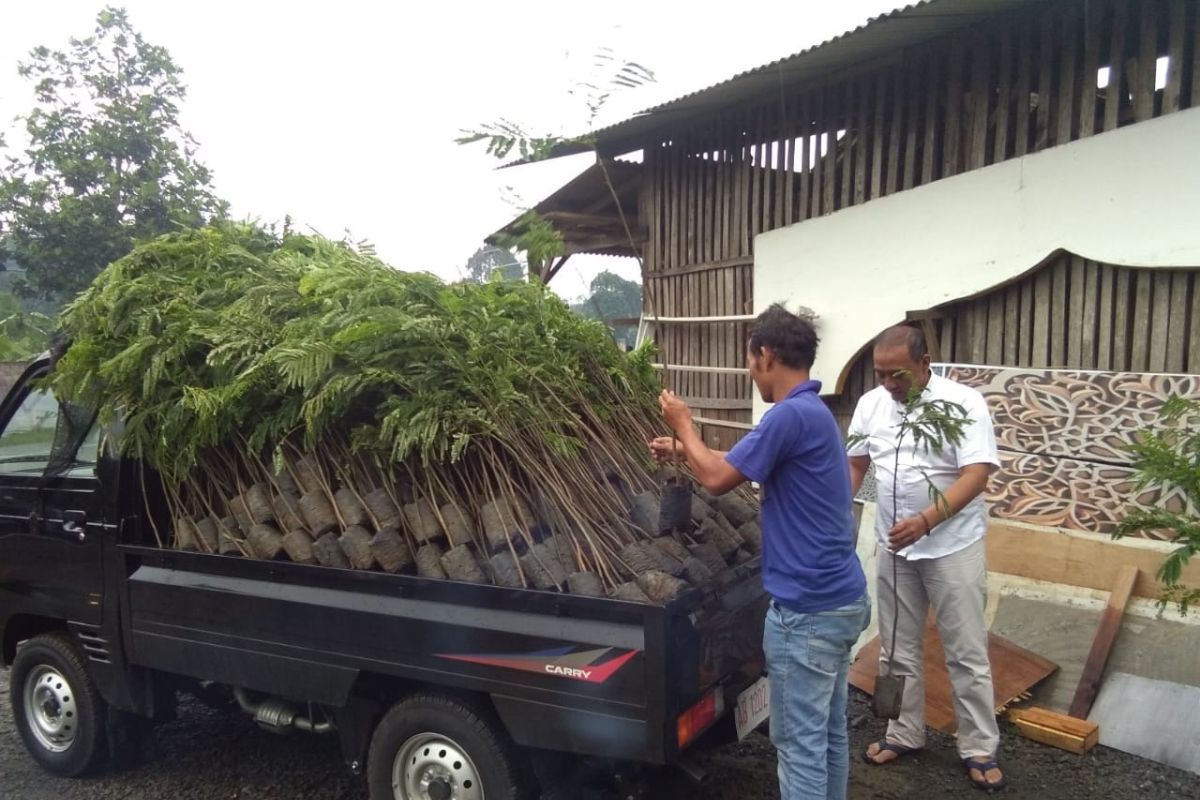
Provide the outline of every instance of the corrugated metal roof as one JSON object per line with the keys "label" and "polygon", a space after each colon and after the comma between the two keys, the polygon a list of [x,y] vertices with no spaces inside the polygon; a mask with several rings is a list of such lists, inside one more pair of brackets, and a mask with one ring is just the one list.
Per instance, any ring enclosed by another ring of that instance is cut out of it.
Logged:
{"label": "corrugated metal roof", "polygon": [[[682,120],[815,79],[827,74],[915,47],[945,34],[1025,6],[1044,5],[1054,0],[923,0],[873,18],[857,28],[795,54],[742,73],[709,87],[648,109],[627,120],[598,130],[594,134],[602,153],[612,155],[640,148],[646,139]],[[555,149],[554,156],[586,152],[591,147],[571,144]]]}

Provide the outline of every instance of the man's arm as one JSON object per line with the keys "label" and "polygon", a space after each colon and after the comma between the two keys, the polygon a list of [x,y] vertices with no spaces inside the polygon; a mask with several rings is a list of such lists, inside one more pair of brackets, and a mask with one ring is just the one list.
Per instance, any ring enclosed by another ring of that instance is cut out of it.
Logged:
{"label": "man's arm", "polygon": [[915,516],[899,521],[889,532],[890,549],[894,552],[908,546],[930,532],[934,527],[960,511],[986,488],[988,480],[995,467],[988,463],[968,464],[960,468],[958,478],[942,494],[940,501],[932,503]]}
{"label": "man's arm", "polygon": [[855,455],[848,457],[850,471],[851,485],[851,496],[852,498],[857,496],[867,473],[870,467],[871,461],[870,456],[864,455]]}
{"label": "man's arm", "polygon": [[726,460],[724,453],[710,449],[703,442],[694,427],[689,426],[686,430],[677,432],[680,444],[686,456],[687,462],[697,480],[710,494],[720,495],[730,491],[746,481],[746,477]]}
{"label": "man's arm", "polygon": [[[692,415],[686,404],[671,392],[665,390],[660,397],[660,402],[666,422],[675,431],[679,444],[696,479],[710,494],[719,495],[727,493],[748,479],[725,459],[725,454],[708,448],[701,439],[692,422]],[[657,439],[650,445],[657,457],[658,449],[654,444],[662,439]]]}
{"label": "man's arm", "polygon": [[[663,436],[654,438],[649,444],[651,455],[658,464],[667,464],[687,461],[686,454],[682,448],[678,447],[678,442],[676,438]],[[723,459],[728,452],[709,448],[712,452]]]}

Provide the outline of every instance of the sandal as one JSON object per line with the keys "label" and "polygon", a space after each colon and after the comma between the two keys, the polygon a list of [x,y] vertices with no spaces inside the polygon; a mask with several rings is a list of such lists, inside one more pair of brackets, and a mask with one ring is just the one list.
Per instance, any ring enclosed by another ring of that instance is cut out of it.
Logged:
{"label": "sandal", "polygon": [[[1006,787],[1008,783],[1007,775],[1001,769],[996,759],[992,757],[985,761],[977,761],[971,758],[962,759],[962,763],[966,770],[968,778],[976,788],[987,791],[997,791]],[[986,772],[993,769],[1002,771],[1001,779],[994,783],[987,781]],[[977,779],[971,775],[971,770],[977,770],[983,778]]]}
{"label": "sandal", "polygon": [[[923,748],[912,748],[889,742],[885,739],[881,739],[875,743],[878,749],[874,754],[869,753],[869,750],[863,752],[862,757],[865,762],[874,766],[884,766],[895,761],[903,756],[918,752]],[[882,762],[874,760],[879,754],[886,751],[894,753],[896,757]]]}

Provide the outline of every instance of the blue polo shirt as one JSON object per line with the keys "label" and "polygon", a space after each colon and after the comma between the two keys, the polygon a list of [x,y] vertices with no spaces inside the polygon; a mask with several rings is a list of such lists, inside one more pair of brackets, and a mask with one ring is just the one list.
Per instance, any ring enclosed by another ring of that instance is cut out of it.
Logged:
{"label": "blue polo shirt", "polygon": [[816,380],[800,384],[765,414],[758,426],[734,446],[725,459],[746,477],[762,486],[763,587],[780,604],[802,614],[832,610],[856,602],[867,589],[864,572],[854,550],[849,470],[842,437],[833,416],[819,395],[821,384]]}

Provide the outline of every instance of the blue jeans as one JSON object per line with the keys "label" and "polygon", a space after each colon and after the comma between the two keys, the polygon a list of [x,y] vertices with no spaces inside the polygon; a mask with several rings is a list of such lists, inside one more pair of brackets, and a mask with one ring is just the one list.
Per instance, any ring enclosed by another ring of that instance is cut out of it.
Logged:
{"label": "blue jeans", "polygon": [[828,612],[800,613],[771,603],[765,619],[764,645],[770,688],[770,737],[778,752],[778,777],[782,800],[846,800],[848,788],[849,748],[847,716],[848,676],[850,649],[870,621],[871,605],[866,593],[857,602]]}

